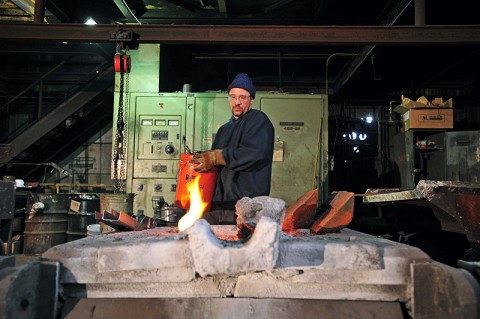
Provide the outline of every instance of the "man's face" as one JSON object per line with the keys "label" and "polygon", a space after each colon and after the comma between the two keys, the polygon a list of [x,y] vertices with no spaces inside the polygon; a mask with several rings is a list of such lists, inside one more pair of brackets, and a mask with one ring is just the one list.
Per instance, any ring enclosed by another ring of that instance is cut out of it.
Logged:
{"label": "man's face", "polygon": [[232,88],[229,92],[229,100],[232,113],[235,118],[239,118],[249,111],[254,101],[251,97],[249,92],[244,89],[240,88]]}

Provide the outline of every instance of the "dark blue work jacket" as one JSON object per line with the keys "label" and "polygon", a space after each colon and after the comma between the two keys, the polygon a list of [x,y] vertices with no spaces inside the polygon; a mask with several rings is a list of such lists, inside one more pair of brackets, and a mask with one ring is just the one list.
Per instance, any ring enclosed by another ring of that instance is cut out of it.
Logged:
{"label": "dark blue work jacket", "polygon": [[272,124],[266,114],[261,111],[251,108],[248,112],[236,120],[232,117],[230,121],[220,127],[216,135],[211,149],[222,149],[226,165],[220,171],[217,181],[216,190],[213,201],[236,201],[244,197],[268,196],[270,192],[273,150],[274,148],[274,129]]}

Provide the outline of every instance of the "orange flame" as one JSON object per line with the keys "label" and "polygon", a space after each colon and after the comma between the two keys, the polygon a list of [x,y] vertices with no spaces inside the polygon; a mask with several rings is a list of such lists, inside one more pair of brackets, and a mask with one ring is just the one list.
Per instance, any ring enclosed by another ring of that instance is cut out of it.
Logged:
{"label": "orange flame", "polygon": [[198,174],[193,181],[189,184],[188,189],[190,196],[190,205],[188,210],[186,214],[179,220],[178,225],[178,230],[182,231],[193,225],[195,221],[201,218],[208,204],[202,200],[202,195],[200,190],[199,183],[200,176]]}

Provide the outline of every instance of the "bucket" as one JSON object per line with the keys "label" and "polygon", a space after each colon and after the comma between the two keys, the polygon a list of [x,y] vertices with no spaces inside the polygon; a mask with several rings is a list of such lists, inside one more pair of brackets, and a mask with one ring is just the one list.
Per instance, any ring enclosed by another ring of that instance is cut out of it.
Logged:
{"label": "bucket", "polygon": [[45,206],[42,211],[39,211],[30,218],[25,219],[24,244],[24,249],[23,253],[26,255],[39,255],[52,247],[66,242],[66,233],[68,221],[67,216],[70,198],[69,194],[55,194],[39,193],[33,195],[30,200],[30,206],[35,202],[42,202]]}
{"label": "bucket", "polygon": [[72,241],[78,239],[83,238],[87,236],[87,226],[96,223],[95,215],[95,211],[100,211],[100,198],[95,194],[78,194],[73,196],[70,202],[70,209],[68,213],[67,241]]}
{"label": "bucket", "polygon": [[173,206],[165,206],[160,210],[160,214],[159,218],[163,221],[167,223],[179,224],[178,223],[178,221],[185,215],[186,211],[185,209],[180,208]]}
{"label": "bucket", "polygon": [[133,193],[123,193],[119,194],[100,194],[100,212],[103,213],[104,211],[111,212],[112,209],[118,212],[122,211],[130,215],[133,215],[133,202],[135,194]]}
{"label": "bucket", "polygon": [[[113,210],[120,212],[122,211],[130,215],[133,215],[133,201],[135,194],[133,193],[122,193],[118,194],[100,194],[100,211],[103,215],[104,210],[110,213]],[[100,221],[100,230],[102,234],[106,233],[110,233],[116,231],[115,228],[105,224],[104,222]]]}
{"label": "bucket", "polygon": [[193,168],[199,164],[193,164],[189,162],[193,157],[193,154],[182,153],[178,163],[179,167],[176,194],[174,202],[175,206],[188,210],[190,205],[190,194],[188,188],[191,183],[198,175],[199,181],[198,181],[202,198],[202,201],[207,203],[206,212],[210,210],[212,200],[215,190],[219,169],[218,167],[213,167],[212,170],[205,172],[196,172]]}
{"label": "bucket", "polygon": [[94,236],[101,234],[100,225],[98,224],[92,224],[87,226],[87,237]]}

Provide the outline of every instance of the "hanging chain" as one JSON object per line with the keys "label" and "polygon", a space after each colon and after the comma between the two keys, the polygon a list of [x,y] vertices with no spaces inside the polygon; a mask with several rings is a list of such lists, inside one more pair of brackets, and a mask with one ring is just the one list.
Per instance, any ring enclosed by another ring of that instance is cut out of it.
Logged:
{"label": "hanging chain", "polygon": [[124,102],[124,88],[125,72],[122,70],[120,73],[119,104],[118,109],[117,124],[115,138],[115,142],[113,150],[113,171],[114,189],[114,193],[120,193],[125,192],[125,182],[126,174],[125,167],[125,141],[124,137],[125,127]]}
{"label": "hanging chain", "polygon": [[122,183],[119,185],[122,192],[126,192],[125,185],[126,187],[127,161],[128,137],[128,115],[129,97],[128,93],[129,89],[129,71],[124,76],[124,83],[123,106],[123,112],[124,116],[123,127],[123,152],[124,156],[122,161],[121,159],[119,170],[121,174],[119,177]]}
{"label": "hanging chain", "polygon": [[[129,74],[131,73],[126,73],[124,76],[124,94],[123,101],[124,107],[123,105],[124,113],[124,149],[123,149],[125,154],[127,153],[128,145],[128,128],[129,106]],[[124,170],[124,179],[126,179],[126,170]],[[126,157],[124,163],[126,166]]]}

